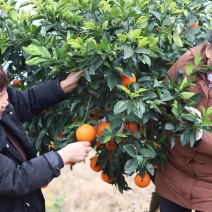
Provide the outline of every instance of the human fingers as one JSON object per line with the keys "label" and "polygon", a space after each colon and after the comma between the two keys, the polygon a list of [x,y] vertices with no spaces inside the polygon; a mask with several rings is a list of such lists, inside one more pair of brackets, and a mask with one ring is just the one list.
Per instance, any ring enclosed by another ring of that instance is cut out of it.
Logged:
{"label": "human fingers", "polygon": [[88,153],[92,151],[92,148],[90,147],[85,147],[86,152]]}
{"label": "human fingers", "polygon": [[85,146],[91,146],[91,143],[88,141],[80,141],[81,144]]}

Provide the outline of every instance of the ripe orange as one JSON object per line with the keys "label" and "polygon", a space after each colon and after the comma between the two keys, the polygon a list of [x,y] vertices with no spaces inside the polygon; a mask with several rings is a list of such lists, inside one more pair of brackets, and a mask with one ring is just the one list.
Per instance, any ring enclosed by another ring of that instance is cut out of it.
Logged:
{"label": "ripe orange", "polygon": [[122,74],[120,74],[120,76],[122,79],[122,85],[125,85],[123,86],[128,87],[129,84],[133,82],[136,82],[136,78],[134,74],[135,73],[132,73],[132,77],[128,77]]}
{"label": "ripe orange", "polygon": [[57,139],[61,138],[63,136],[63,132],[59,132],[56,137],[57,137]]}
{"label": "ripe orange", "polygon": [[158,166],[159,165],[155,164],[153,165],[154,169],[158,169]]}
{"label": "ripe orange", "polygon": [[143,133],[142,124],[143,123],[139,122],[140,132],[141,136]]}
{"label": "ripe orange", "polygon": [[13,81],[13,86],[19,86],[21,82],[22,81],[17,79]]}
{"label": "ripe orange", "polygon": [[139,187],[143,188],[147,187],[150,183],[151,179],[150,180],[150,176],[146,171],[145,174],[144,179],[138,172],[136,175],[134,179],[135,184]]}
{"label": "ripe orange", "polygon": [[110,151],[112,151],[116,149],[117,145],[116,141],[114,140],[116,139],[112,139],[106,143],[106,148]]}
{"label": "ripe orange", "polygon": [[110,123],[106,122],[102,122],[97,126],[96,130],[96,134],[100,136],[104,136],[103,135],[102,131],[108,126],[110,126]]}
{"label": "ripe orange", "polygon": [[132,123],[134,122],[128,122],[126,125],[125,129],[127,130],[131,130],[132,131],[131,135],[134,135],[134,132],[137,131],[137,128],[136,124]]}
{"label": "ripe orange", "polygon": [[71,116],[71,121],[73,124],[76,120],[76,118],[72,117]]}
{"label": "ripe orange", "polygon": [[99,120],[100,118],[100,113],[97,111],[92,111],[90,115],[90,120]]}
{"label": "ripe orange", "polygon": [[108,183],[112,183],[115,179],[114,177],[109,178],[108,174],[103,172],[102,170],[101,177],[103,181]]}
{"label": "ripe orange", "polygon": [[101,147],[99,148],[103,147],[103,144],[101,142],[97,141],[96,141],[95,145],[98,147]]}
{"label": "ripe orange", "polygon": [[79,126],[76,131],[76,137],[78,141],[87,141],[92,142],[92,141],[95,137],[96,136],[96,132],[95,128],[91,125],[87,124],[82,124],[84,125]]}
{"label": "ripe orange", "polygon": [[127,143],[127,140],[126,139],[122,139],[123,144],[124,143]]}
{"label": "ripe orange", "polygon": [[94,156],[94,157],[90,159],[90,166],[92,170],[96,172],[100,172],[102,169],[100,165],[97,165],[98,160],[98,156]]}
{"label": "ripe orange", "polygon": [[154,141],[153,140],[152,144],[155,150],[157,150],[159,147],[158,143]]}
{"label": "ripe orange", "polygon": [[114,140],[116,139],[112,139],[106,143],[106,148],[110,151],[112,151],[116,149],[117,145],[116,141]]}
{"label": "ripe orange", "polygon": [[70,163],[67,163],[67,165],[73,166],[77,163],[72,162],[68,162]]}
{"label": "ripe orange", "polygon": [[193,24],[189,26],[189,29],[193,29],[199,26],[197,22],[194,22]]}

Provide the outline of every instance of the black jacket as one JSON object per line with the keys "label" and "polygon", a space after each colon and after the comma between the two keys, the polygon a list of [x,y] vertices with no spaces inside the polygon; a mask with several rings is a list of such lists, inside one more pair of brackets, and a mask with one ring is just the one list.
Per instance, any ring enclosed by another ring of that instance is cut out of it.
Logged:
{"label": "black jacket", "polygon": [[[44,199],[40,187],[49,183],[53,178],[60,175],[60,170],[64,165],[61,158],[58,153],[52,151],[40,156],[36,157],[35,149],[32,145],[28,136],[21,123],[21,122],[29,119],[35,115],[67,98],[69,96],[63,93],[59,85],[59,80],[53,80],[29,89],[22,92],[13,90],[8,86],[9,103],[10,102],[5,111],[3,112],[0,123],[0,212],[41,212],[45,211]],[[26,162],[7,137],[3,129],[3,126],[8,128],[11,134],[12,132],[21,144],[27,155],[27,160]]]}

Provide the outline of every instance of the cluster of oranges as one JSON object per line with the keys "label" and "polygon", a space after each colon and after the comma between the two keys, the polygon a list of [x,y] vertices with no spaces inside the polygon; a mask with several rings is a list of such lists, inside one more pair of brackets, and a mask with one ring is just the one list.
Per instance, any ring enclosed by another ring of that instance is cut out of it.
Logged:
{"label": "cluster of oranges", "polygon": [[[97,125],[95,127],[90,124],[84,124],[78,127],[76,131],[76,141],[80,142],[81,141],[87,141],[91,142],[96,138],[95,144],[97,147],[101,147],[104,145],[104,147],[110,151],[114,151],[117,147],[118,145],[115,140],[114,138],[104,144],[102,144],[98,139],[104,135],[103,132],[107,127],[110,127],[110,123],[106,121],[102,121]],[[115,182],[115,177],[111,176],[109,176],[101,166],[99,160],[99,155],[96,155],[90,159],[90,167],[93,171],[97,172],[101,172],[101,177],[104,182],[111,183]],[[135,132],[139,130],[140,134],[142,134],[142,124],[140,123],[126,122],[124,123],[123,124],[123,129],[126,130],[131,131],[131,136],[133,136]],[[150,177],[148,173],[146,172],[145,176],[142,177],[139,173],[137,173],[134,179],[136,185],[143,188],[149,185],[150,181]],[[128,77],[122,74],[120,74],[120,76],[122,80],[122,85],[126,87],[128,87],[130,83],[136,82],[136,78],[134,74],[132,74],[132,77]],[[97,111],[93,111],[91,114],[90,120],[94,120],[98,121],[101,119],[101,115]],[[59,138],[64,135],[62,133],[58,133],[57,138]],[[125,139],[123,139],[123,143],[125,143],[128,141]],[[72,166],[76,164],[70,163],[71,167]],[[109,161],[112,157],[111,153],[111,158],[109,158]]]}
{"label": "cluster of oranges", "polygon": [[[110,127],[110,123],[109,123],[105,121],[97,125],[95,129],[92,125],[86,124],[84,124],[77,128],[76,133],[76,137],[77,141],[88,141],[92,142],[95,137],[99,137],[103,136],[103,132],[102,131],[106,129],[108,127]],[[116,180],[113,176],[111,177],[105,172],[104,171],[99,163],[99,156],[97,155],[90,159],[90,167],[93,171],[97,172],[101,172],[101,177],[103,181],[108,183],[112,183]],[[140,187],[143,188],[149,185],[150,181],[150,175],[146,172],[144,177],[142,177],[138,172],[136,175],[134,179],[135,184]],[[138,128],[133,122],[129,122],[124,124],[124,129],[129,130],[131,130],[131,134],[132,136],[136,130],[137,132]],[[110,141],[106,143],[105,147],[110,151],[112,151],[116,148],[117,144],[115,140],[116,139],[111,139]],[[143,124],[139,123],[140,127],[140,132],[142,135],[142,125]],[[96,145],[101,145],[101,143],[97,141],[96,140]]]}

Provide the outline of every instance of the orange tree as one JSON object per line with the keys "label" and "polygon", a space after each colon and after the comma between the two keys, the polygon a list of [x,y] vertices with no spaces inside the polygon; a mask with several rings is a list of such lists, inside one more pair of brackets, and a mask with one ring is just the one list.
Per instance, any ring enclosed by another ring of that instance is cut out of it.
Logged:
{"label": "orange tree", "polygon": [[[210,123],[208,117],[211,113],[210,109],[203,111],[203,124],[196,125],[193,117],[183,110],[182,100],[186,100],[188,106],[193,106],[199,101],[199,95],[195,95],[186,91],[187,88],[193,85],[191,81],[183,80],[179,71],[179,84],[175,85],[170,77],[168,86],[163,85],[162,80],[173,63],[190,47],[204,42],[209,32],[210,18],[210,1],[192,0],[181,1],[163,0],[93,0],[30,0],[17,7],[16,1],[8,0],[0,0],[0,60],[6,71],[13,87],[13,80],[20,80],[15,89],[24,89],[45,81],[59,77],[63,79],[71,72],[85,68],[84,76],[81,80],[78,87],[70,94],[70,98],[60,104],[42,112],[39,116],[24,124],[37,151],[41,154],[52,149],[58,150],[69,142],[76,142],[76,129],[84,123],[96,126],[103,120],[110,125],[103,130],[103,135],[95,138],[92,143],[98,157],[98,164],[102,169],[102,173],[107,175],[109,179],[113,179],[110,183],[115,184],[121,192],[129,189],[124,176],[130,176],[137,172],[143,177],[147,171],[154,176],[154,166],[158,165],[164,168],[167,154],[165,130],[170,130],[174,133],[170,140],[172,147],[174,143],[174,136],[181,136],[182,145],[189,143],[193,146],[194,140],[194,131],[201,127],[208,132]],[[200,62],[200,55],[198,54],[193,65],[189,64],[187,68],[188,73],[192,74],[196,67]],[[131,77],[134,73],[134,80],[126,86],[122,85],[122,76]]]}

